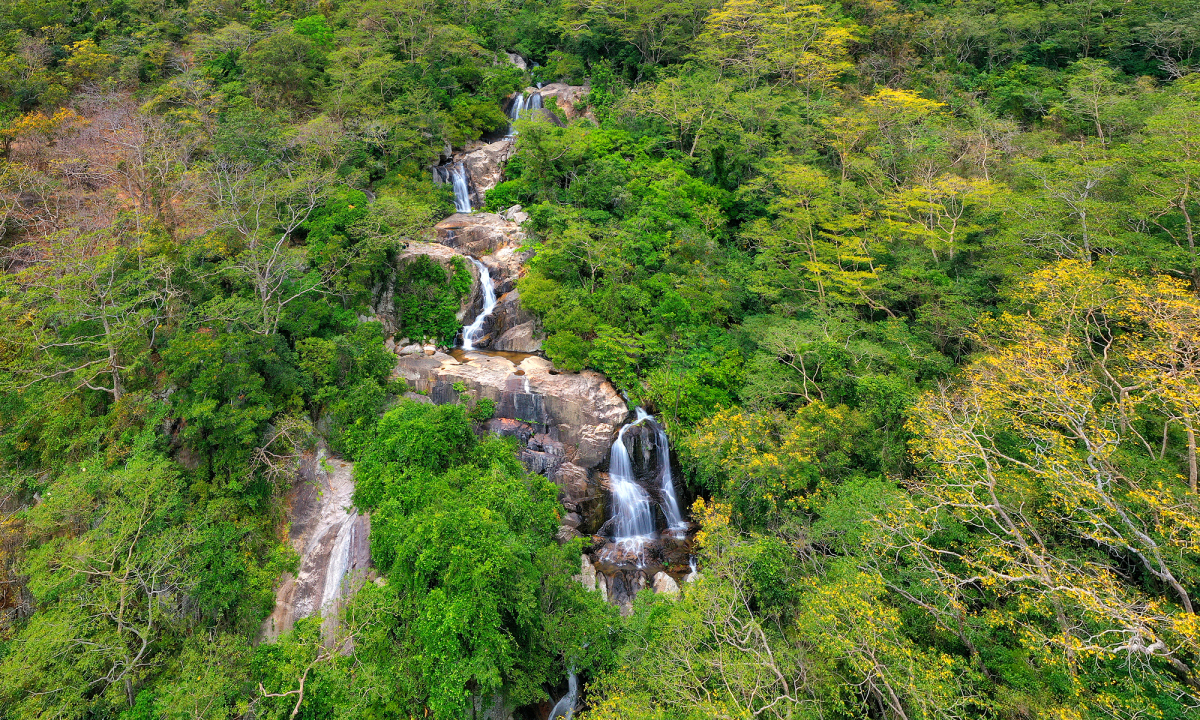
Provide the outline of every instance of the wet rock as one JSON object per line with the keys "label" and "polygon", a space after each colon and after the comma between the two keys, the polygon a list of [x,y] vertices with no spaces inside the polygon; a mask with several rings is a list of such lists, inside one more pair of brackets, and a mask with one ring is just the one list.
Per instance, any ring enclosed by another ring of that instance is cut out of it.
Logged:
{"label": "wet rock", "polygon": [[493,213],[457,213],[436,224],[434,229],[438,243],[450,248],[481,258],[494,253],[501,249],[520,245],[525,239],[525,233],[518,224]]}
{"label": "wet rock", "polygon": [[[507,418],[527,423],[562,446],[562,461],[586,469],[594,467],[605,459],[617,429],[628,413],[624,400],[608,380],[597,372],[559,373],[545,359],[535,356],[512,358],[473,352],[465,353],[463,362],[441,352],[431,356],[406,356],[398,358],[393,377],[405,377],[411,388],[428,395],[435,403],[456,402],[459,394],[453,388],[453,383],[462,382],[474,396],[496,401],[496,418]],[[519,369],[522,391],[528,385],[528,392],[511,390],[510,379]]]}
{"label": "wet rock", "polygon": [[369,516],[357,514],[352,505],[353,485],[351,463],[309,456],[302,464],[298,479],[288,496],[289,543],[301,557],[298,575],[285,574],[277,591],[275,608],[260,630],[260,640],[271,642],[292,628],[296,620],[321,613],[332,621],[341,605],[367,577],[369,566]]}
{"label": "wet rock", "polygon": [[665,572],[660,571],[654,575],[653,582],[653,589],[655,593],[673,598],[678,598],[680,594],[680,590],[679,586],[673,578]]}

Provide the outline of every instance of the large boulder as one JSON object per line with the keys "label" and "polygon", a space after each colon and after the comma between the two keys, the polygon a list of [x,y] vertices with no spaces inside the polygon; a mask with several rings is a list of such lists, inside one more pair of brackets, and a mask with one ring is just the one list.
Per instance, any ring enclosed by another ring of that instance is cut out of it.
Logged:
{"label": "large boulder", "polygon": [[520,421],[533,427],[541,448],[531,450],[546,453],[547,441],[562,444],[561,460],[588,470],[594,468],[605,460],[616,432],[629,413],[625,402],[613,385],[602,375],[593,371],[566,373],[557,371],[549,361],[539,357],[511,358],[470,352],[460,353],[458,358],[439,352],[432,356],[419,355],[398,357],[394,377],[404,377],[412,388],[440,403],[457,401],[459,393],[452,386],[460,381],[475,397],[492,399],[496,404],[496,417]]}
{"label": "large boulder", "polygon": [[665,572],[660,571],[653,576],[653,589],[656,594],[660,594],[672,598],[678,598],[680,594],[680,589],[678,583],[670,575]]}
{"label": "large boulder", "polygon": [[503,249],[513,249],[518,247],[524,242],[526,235],[519,224],[494,213],[457,213],[438,223],[435,227],[436,238],[438,243],[466,254],[481,257],[493,254]]}
{"label": "large boulder", "polygon": [[514,289],[499,297],[493,313],[491,330],[492,338],[489,346],[492,350],[523,353],[535,353],[541,350],[543,335],[540,324],[533,315],[521,307],[519,291]]}
{"label": "large boulder", "polygon": [[553,99],[558,108],[562,110],[569,121],[570,120],[582,117],[595,121],[595,118],[590,108],[580,110],[575,107],[592,89],[588,86],[575,86],[564,83],[551,83],[539,88],[527,88],[526,92],[531,93],[535,92],[540,93],[544,104],[549,99]]}
{"label": "large boulder", "polygon": [[465,153],[460,158],[467,176],[472,208],[482,208],[485,203],[485,193],[503,181],[504,173],[504,165],[511,156],[514,146],[512,138],[504,138]]}

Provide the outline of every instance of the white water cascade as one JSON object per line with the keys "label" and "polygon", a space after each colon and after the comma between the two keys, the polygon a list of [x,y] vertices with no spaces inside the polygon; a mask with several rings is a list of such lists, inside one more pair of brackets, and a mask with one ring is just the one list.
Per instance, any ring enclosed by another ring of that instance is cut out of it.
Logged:
{"label": "white water cascade", "polygon": [[631,460],[623,438],[628,429],[651,417],[639,406],[635,421],[622,427],[610,451],[609,473],[614,505],[614,539],[618,544],[638,546],[650,539],[656,529],[648,493],[635,480]]}
{"label": "white water cascade", "polygon": [[510,122],[507,134],[510,137],[514,136],[516,132],[513,127],[513,123],[520,118],[522,112],[543,108],[541,93],[534,93],[526,97],[523,92],[515,97],[509,111]]}
{"label": "white water cascade", "polygon": [[463,331],[463,350],[474,350],[474,341],[482,329],[484,323],[494,310],[496,305],[496,297],[494,285],[488,267],[475,258],[467,257],[478,268],[480,285],[483,293],[483,308],[470,325],[464,326]]}
{"label": "white water cascade", "polygon": [[669,441],[663,428],[641,407],[637,407],[635,420],[621,428],[610,451],[609,472],[614,505],[614,542],[637,550],[643,543],[652,538],[655,531],[655,522],[649,494],[636,482],[629,453],[624,441],[626,430],[649,420],[656,434],[656,441],[660,471],[660,505],[667,523],[667,529],[672,532],[686,531],[687,523],[683,520],[676,496],[670,462]]}
{"label": "white water cascade", "polygon": [[578,689],[578,683],[576,674],[572,671],[569,675],[568,680],[568,692],[555,704],[546,720],[554,720],[561,717],[565,720],[572,720],[577,699]]}
{"label": "white water cascade", "polygon": [[461,163],[456,163],[451,166],[450,175],[454,196],[456,211],[460,213],[470,213],[472,209],[469,190],[464,165]]}
{"label": "white water cascade", "polygon": [[657,446],[659,458],[659,464],[662,471],[660,485],[661,505],[669,530],[673,532],[687,531],[687,524],[683,519],[678,505],[671,467],[670,458],[669,442],[664,429],[656,422],[652,421],[657,435]]}

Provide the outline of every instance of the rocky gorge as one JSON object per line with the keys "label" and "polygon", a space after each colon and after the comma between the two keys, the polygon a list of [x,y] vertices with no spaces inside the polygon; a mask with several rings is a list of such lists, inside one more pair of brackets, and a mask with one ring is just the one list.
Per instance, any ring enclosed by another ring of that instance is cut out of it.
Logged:
{"label": "rocky gorge", "polygon": [[[521,460],[531,472],[542,474],[558,485],[562,511],[557,537],[561,543],[582,537],[584,549],[578,581],[629,614],[634,597],[645,589],[675,597],[684,582],[695,577],[689,526],[680,516],[666,433],[639,408],[634,413],[616,387],[599,372],[562,372],[540,354],[543,335],[538,319],[522,307],[517,284],[534,252],[526,247],[528,216],[519,205],[498,213],[471,211],[483,205],[485,193],[501,181],[516,138],[511,133],[491,143],[475,143],[431,170],[435,180],[453,185],[458,212],[437,223],[428,242],[407,241],[394,259],[392,275],[374,288],[373,319],[383,324],[387,348],[397,356],[392,378],[407,383],[409,401],[438,404],[485,399],[494,402],[495,414],[481,429],[519,440]],[[338,606],[355,586],[369,578],[369,518],[353,511],[352,465],[320,456],[305,461],[290,497],[290,542],[302,558],[298,575],[285,577],[277,593],[275,611],[263,626],[260,637],[270,642],[301,618],[319,613],[334,617]],[[453,319],[463,327],[456,347],[429,337],[408,337],[397,309],[397,296],[405,291],[398,280],[407,266],[419,260],[432,262],[451,273],[459,266],[470,272],[471,286],[457,306]],[[588,88],[558,84],[528,89],[509,104],[531,110],[534,119],[560,123],[559,115],[541,104],[547,98],[569,118],[590,116],[579,104]],[[617,530],[624,488],[644,499],[639,536],[627,537]],[[620,455],[621,467],[614,473],[614,456]]]}

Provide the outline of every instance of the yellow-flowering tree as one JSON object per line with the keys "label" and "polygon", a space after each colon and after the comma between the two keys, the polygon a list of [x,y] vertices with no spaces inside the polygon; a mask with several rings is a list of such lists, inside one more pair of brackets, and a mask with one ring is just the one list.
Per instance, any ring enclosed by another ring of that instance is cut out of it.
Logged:
{"label": "yellow-flowering tree", "polygon": [[[968,367],[959,384],[928,393],[912,410],[913,452],[926,472],[915,485],[912,506],[879,519],[892,538],[883,543],[927,573],[909,589],[947,628],[1002,623],[1041,661],[1059,667],[1094,704],[1117,702],[1104,691],[1088,687],[1082,676],[1092,663],[1123,663],[1137,680],[1195,700],[1200,681],[1194,665],[1200,642],[1194,590],[1200,577],[1200,503],[1164,451],[1147,440],[1147,429],[1161,418],[1186,424],[1194,419],[1200,302],[1172,279],[1118,279],[1081,262],[1065,261],[1029,277],[1018,290],[1029,312],[1004,315],[979,327],[978,340],[987,352]],[[968,540],[947,544],[945,534],[951,525],[967,529]],[[992,614],[996,604],[1007,609],[1003,616]]]}
{"label": "yellow-flowering tree", "polygon": [[700,42],[700,56],[721,68],[745,74],[753,85],[765,79],[777,78],[783,82],[803,88],[809,94],[828,92],[838,75],[850,69],[848,46],[854,38],[855,26],[835,21],[824,5],[788,0],[729,0],[709,14]]}
{"label": "yellow-flowering tree", "polygon": [[958,247],[966,236],[981,229],[980,225],[973,221],[973,212],[987,207],[1000,189],[996,184],[977,178],[964,178],[947,174],[925,183],[920,183],[905,189],[884,201],[891,214],[891,227],[902,235],[914,238],[929,249],[935,261],[940,259],[953,260]]}

